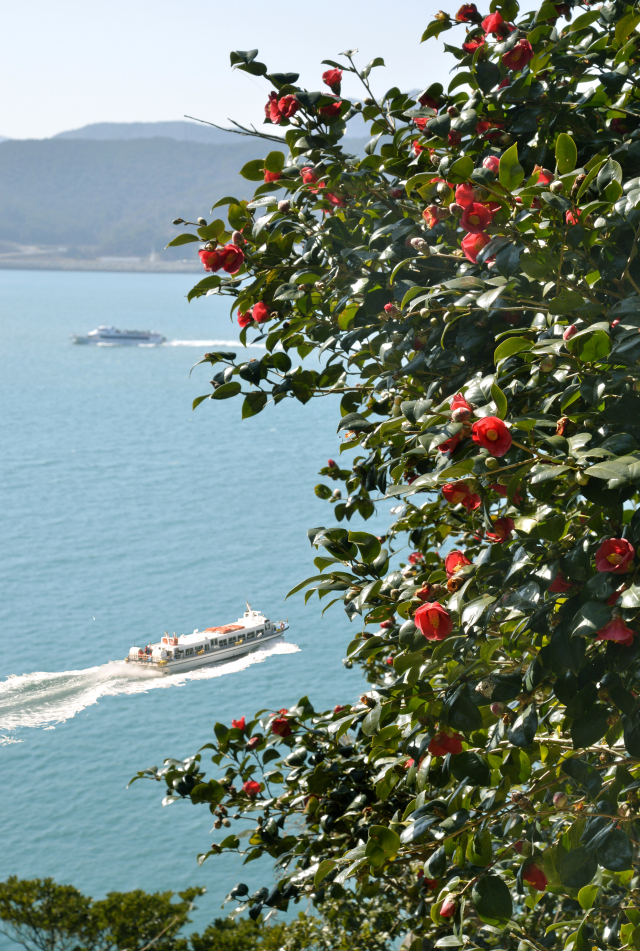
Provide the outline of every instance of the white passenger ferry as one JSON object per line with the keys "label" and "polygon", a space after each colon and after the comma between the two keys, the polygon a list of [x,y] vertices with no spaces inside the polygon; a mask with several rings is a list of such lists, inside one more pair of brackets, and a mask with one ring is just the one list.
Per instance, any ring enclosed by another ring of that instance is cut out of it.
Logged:
{"label": "white passenger ferry", "polygon": [[148,331],[140,331],[120,330],[112,326],[101,326],[85,335],[71,335],[72,342],[76,344],[90,344],[107,346],[120,345],[160,345],[167,339],[158,332]]}
{"label": "white passenger ferry", "polygon": [[130,649],[126,662],[152,669],[163,674],[180,672],[225,660],[244,654],[283,634],[289,628],[288,621],[272,622],[261,613],[254,611],[247,601],[247,609],[242,617],[235,623],[208,628],[203,631],[196,630],[191,634],[170,637],[166,632],[159,643],[148,644],[144,647],[135,646]]}

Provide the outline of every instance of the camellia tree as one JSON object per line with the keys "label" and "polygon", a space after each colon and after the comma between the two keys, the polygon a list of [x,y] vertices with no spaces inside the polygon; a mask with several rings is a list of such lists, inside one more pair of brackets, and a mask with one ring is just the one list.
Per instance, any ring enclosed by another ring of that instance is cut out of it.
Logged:
{"label": "camellia tree", "polygon": [[[381,58],[360,69],[351,50],[326,65],[321,92],[299,89],[296,74],[270,73],[254,51],[232,53],[232,65],[271,82],[265,120],[285,136],[238,129],[278,144],[240,170],[246,180],[260,182],[252,199],[221,198],[229,223],[204,221],[172,243],[200,242],[206,276],[188,296],[227,295],[242,331],[267,344],[260,361],[216,351],[203,359],[214,366],[213,392],[193,403],[243,396],[242,417],[257,415],[267,403],[337,394],[341,450],[356,450],[352,467],[329,460],[315,493],[333,506],[332,526],[309,529],[317,573],[294,588],[342,603],[357,631],[346,650],[346,666],[361,665],[369,685],[361,700],[318,713],[306,697],[293,707],[215,726],[215,739],[190,758],[140,773],[168,786],[167,803],[182,798],[208,805],[223,836],[199,860],[225,852],[274,858],[279,883],[250,895],[242,883],[229,894],[253,917],[309,895],[332,923],[348,907],[363,946],[404,938],[416,947],[640,948],[638,791],[640,787],[640,610],[638,489],[640,470],[640,6],[618,0],[596,6],[547,3],[521,16],[516,0],[493,0],[488,11],[467,3],[454,15],[438,13],[422,40],[446,34],[456,70],[446,92],[437,82],[416,97],[394,87],[376,100],[368,80]],[[393,499],[392,521],[382,539],[349,525],[355,513],[369,519],[379,498]],[[372,137],[361,158],[340,144],[349,120],[358,114],[369,124]],[[348,101],[340,92],[346,72],[363,83],[363,103]],[[301,362],[315,352],[321,358],[316,370]]]}

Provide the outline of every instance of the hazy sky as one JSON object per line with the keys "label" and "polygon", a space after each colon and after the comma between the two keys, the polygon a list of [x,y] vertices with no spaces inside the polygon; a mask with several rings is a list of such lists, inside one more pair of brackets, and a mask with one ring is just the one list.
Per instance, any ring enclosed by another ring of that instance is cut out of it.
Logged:
{"label": "hazy sky", "polygon": [[[101,3],[84,0],[31,0],[27,3],[6,3],[3,8],[3,52],[0,62],[0,79],[3,92],[0,108],[0,135],[16,138],[40,138],[95,122],[175,120],[186,114],[225,124],[228,115],[238,120],[259,122],[270,84],[265,80],[229,68],[229,50],[260,48],[260,58],[273,71],[300,71],[300,82],[313,90],[321,86],[321,59],[336,58],[342,50],[357,47],[361,66],[379,54],[387,65],[372,72],[374,89],[379,95],[395,84],[406,89],[422,87],[437,79],[445,84],[453,61],[442,53],[442,38],[420,45],[420,36],[439,7],[454,13],[461,1],[418,0],[324,0],[320,3],[273,3],[266,0],[237,0],[225,3],[202,0],[113,0]],[[350,82],[343,85],[345,95],[363,96]]]}

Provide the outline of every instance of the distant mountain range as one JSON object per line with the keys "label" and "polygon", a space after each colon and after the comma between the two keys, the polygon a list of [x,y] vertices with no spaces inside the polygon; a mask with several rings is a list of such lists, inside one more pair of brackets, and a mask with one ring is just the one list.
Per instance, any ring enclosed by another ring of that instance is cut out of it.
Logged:
{"label": "distant mountain range", "polygon": [[[200,216],[210,221],[212,203],[229,194],[240,199],[250,197],[255,186],[238,175],[239,169],[250,159],[260,158],[274,145],[191,122],[178,121],[154,123],[98,123],[42,140],[2,140],[0,150],[0,253],[6,267],[11,263],[7,255],[24,247],[47,248],[75,259],[95,259],[104,256],[148,256],[154,250],[160,260],[196,259],[195,245],[161,250],[181,229],[170,224],[177,216],[194,222]],[[364,140],[350,140],[350,147],[359,152]]]}

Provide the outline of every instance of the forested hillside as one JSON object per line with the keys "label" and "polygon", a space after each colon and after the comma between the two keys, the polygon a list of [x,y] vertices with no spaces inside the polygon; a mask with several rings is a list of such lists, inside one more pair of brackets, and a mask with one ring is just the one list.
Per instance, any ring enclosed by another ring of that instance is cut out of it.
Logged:
{"label": "forested hillside", "polygon": [[[248,183],[237,174],[246,161],[261,154],[259,144],[239,137],[236,143],[212,145],[161,138],[122,140],[91,140],[58,138],[46,140],[4,141],[0,148],[0,241],[28,245],[65,245],[72,256],[121,255],[148,255],[151,250],[160,251],[176,233],[170,221],[177,216],[194,221],[198,216],[209,217],[212,203],[222,195],[246,196]],[[185,257],[183,248],[163,252],[163,256]]]}

